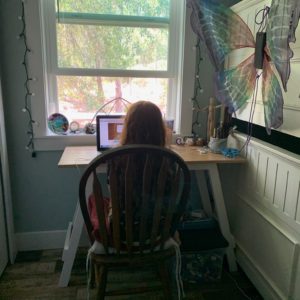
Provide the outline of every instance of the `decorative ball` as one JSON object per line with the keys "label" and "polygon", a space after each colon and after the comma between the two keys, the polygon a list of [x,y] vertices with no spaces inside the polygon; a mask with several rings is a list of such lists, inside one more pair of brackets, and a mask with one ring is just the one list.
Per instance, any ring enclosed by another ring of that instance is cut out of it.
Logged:
{"label": "decorative ball", "polygon": [[53,133],[58,134],[65,134],[69,127],[69,123],[66,117],[63,115],[59,113],[54,113],[48,117],[48,127]]}

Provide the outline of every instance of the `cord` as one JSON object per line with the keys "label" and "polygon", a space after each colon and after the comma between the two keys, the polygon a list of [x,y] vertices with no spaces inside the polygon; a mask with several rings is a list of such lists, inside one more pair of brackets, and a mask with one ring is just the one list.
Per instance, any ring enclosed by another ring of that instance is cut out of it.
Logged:
{"label": "cord", "polygon": [[250,142],[252,135],[253,124],[253,120],[255,109],[257,97],[258,89],[258,85],[259,79],[263,73],[263,72],[259,73],[257,73],[256,77],[255,88],[252,99],[249,118],[247,129],[247,138],[243,146],[241,147],[240,152],[245,148],[245,155],[247,158],[248,152],[248,146]]}
{"label": "cord", "polygon": [[[255,16],[255,24],[260,25],[258,32],[262,32],[265,31],[267,24],[268,16],[270,9],[271,8],[267,6],[257,12]],[[258,17],[261,13],[262,15],[261,19],[262,20],[258,21]]]}
{"label": "cord", "polygon": [[228,276],[234,283],[237,288],[247,300],[255,300],[250,297],[250,295],[249,297],[246,293],[239,285],[237,281],[231,276],[229,272],[226,272],[226,273]]}
{"label": "cord", "polygon": [[91,123],[92,124],[97,115],[100,111],[102,111],[109,115],[113,109],[116,104],[116,103],[113,104],[108,113],[104,111],[104,108],[110,104],[117,101],[117,100],[121,100],[123,105],[127,108],[127,107],[132,103],[127,100],[121,97],[116,97],[118,98],[115,98],[109,101],[100,107],[96,112],[91,120],[90,124]]}
{"label": "cord", "polygon": [[195,116],[194,114],[194,120],[192,124],[192,133],[195,137],[196,133],[196,129],[200,127],[202,125],[199,121],[200,112],[205,110],[206,109],[201,109],[198,101],[200,96],[203,92],[203,89],[201,85],[200,78],[199,73],[200,75],[200,65],[203,59],[201,53],[200,42],[200,38],[198,38],[197,41],[196,46],[195,44],[194,48],[196,51],[196,56],[198,59],[198,61],[196,65],[195,76],[195,81],[194,94],[192,98],[191,97],[192,106],[192,110],[197,112]]}
{"label": "cord", "polygon": [[18,39],[22,39],[24,43],[25,47],[22,64],[24,67],[25,72],[26,76],[26,79],[24,84],[26,92],[24,101],[25,103],[24,108],[21,110],[25,113],[27,113],[29,121],[28,122],[27,132],[28,138],[29,139],[25,149],[31,152],[31,157],[36,157],[36,155],[34,143],[34,135],[33,124],[36,124],[36,120],[35,122],[32,117],[31,108],[29,103],[31,98],[35,94],[30,91],[30,82],[36,79],[30,77],[29,75],[28,64],[28,55],[31,51],[29,47],[28,46],[26,33],[25,10],[24,4],[24,0],[22,2],[22,14],[23,15],[19,16],[19,19],[22,23],[22,30],[18,37]]}

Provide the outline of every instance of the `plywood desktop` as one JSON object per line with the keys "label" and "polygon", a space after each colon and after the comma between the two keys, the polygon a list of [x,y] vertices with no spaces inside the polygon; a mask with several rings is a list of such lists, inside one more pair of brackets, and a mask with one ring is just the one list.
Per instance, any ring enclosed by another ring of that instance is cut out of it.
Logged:
{"label": "plywood desktop", "polygon": [[[239,163],[244,163],[245,159],[239,156],[234,158],[228,158],[223,155],[215,153],[210,152],[202,153],[202,148],[194,146],[185,146],[171,145],[170,149],[177,153],[188,165],[198,164],[205,163],[226,164]],[[66,147],[60,160],[58,164],[59,167],[74,167],[78,166],[80,167],[88,165],[94,158],[101,154],[101,152],[98,152],[95,146],[70,146]]]}

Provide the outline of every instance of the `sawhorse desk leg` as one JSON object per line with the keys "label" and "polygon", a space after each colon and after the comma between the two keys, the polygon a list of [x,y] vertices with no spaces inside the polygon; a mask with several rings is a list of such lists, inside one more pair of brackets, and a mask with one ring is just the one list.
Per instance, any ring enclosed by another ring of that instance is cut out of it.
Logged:
{"label": "sawhorse desk leg", "polygon": [[217,164],[208,163],[210,164],[202,164],[197,166],[193,166],[193,170],[197,171],[196,172],[197,182],[204,210],[208,216],[213,216],[213,209],[211,204],[205,174],[206,170],[208,174],[214,201],[214,207],[221,231],[226,240],[228,241],[229,245],[226,251],[226,254],[229,266],[229,270],[233,272],[237,270],[237,266],[234,251],[235,244],[234,239],[230,231],[228,219],[222,189],[218,168]]}
{"label": "sawhorse desk leg", "polygon": [[208,190],[207,185],[205,174],[205,173],[204,169],[203,171],[196,171],[195,174],[197,179],[197,183],[201,199],[203,207],[203,208],[207,216],[212,217],[213,213]]}
{"label": "sawhorse desk leg", "polygon": [[79,243],[82,231],[83,225],[84,224],[82,215],[79,204],[77,204],[73,222],[69,224],[62,257],[63,266],[59,281],[59,287],[64,287],[68,286],[71,274],[72,269]]}
{"label": "sawhorse desk leg", "polygon": [[229,270],[232,272],[237,271],[237,267],[236,260],[234,252],[235,242],[233,237],[230,231],[228,219],[223,195],[221,183],[218,170],[218,166],[215,164],[210,164],[208,167],[208,171],[210,182],[212,187],[212,191],[214,200],[214,204],[221,231],[224,236],[228,242],[229,245],[226,251],[227,258],[229,266]]}

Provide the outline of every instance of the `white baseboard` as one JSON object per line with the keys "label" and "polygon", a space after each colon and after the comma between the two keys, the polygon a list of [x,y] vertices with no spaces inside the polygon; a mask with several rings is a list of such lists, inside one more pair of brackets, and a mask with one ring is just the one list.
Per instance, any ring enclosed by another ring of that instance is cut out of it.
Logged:
{"label": "white baseboard", "polygon": [[256,288],[260,293],[265,300],[287,300],[288,298],[283,295],[274,285],[268,277],[264,273],[244,250],[240,246],[236,240],[237,247],[236,248],[236,258],[238,263],[251,281]]}
{"label": "white baseboard", "polygon": [[[46,231],[34,232],[16,233],[15,236],[17,248],[17,251],[29,251],[36,250],[59,249],[63,249],[67,231],[65,230],[58,230],[56,231]],[[89,242],[86,234],[82,234],[79,246],[83,247],[85,246],[89,246]]]}

